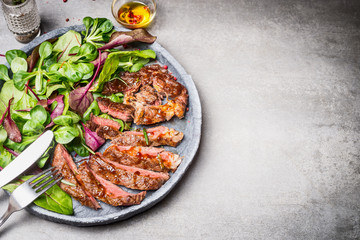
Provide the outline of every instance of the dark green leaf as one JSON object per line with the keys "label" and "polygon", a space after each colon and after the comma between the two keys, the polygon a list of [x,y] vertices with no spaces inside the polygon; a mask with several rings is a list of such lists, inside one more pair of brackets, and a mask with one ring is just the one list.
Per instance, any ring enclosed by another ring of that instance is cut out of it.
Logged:
{"label": "dark green leaf", "polygon": [[53,122],[58,125],[65,126],[70,126],[74,123],[72,117],[67,115],[61,115],[53,119]]}
{"label": "dark green leaf", "polygon": [[0,166],[3,168],[7,166],[14,158],[14,156],[4,148],[1,145],[0,152]]}
{"label": "dark green leaf", "polygon": [[58,62],[61,63],[72,57],[68,55],[70,51],[74,46],[80,46],[81,40],[81,35],[75,31],[71,30],[60,37],[59,38],[55,44],[54,43],[53,51],[61,53],[61,57],[59,58]]}
{"label": "dark green leaf", "polygon": [[48,113],[43,106],[39,105],[37,105],[31,109],[30,113],[31,119],[38,122],[43,125],[44,124],[47,122],[48,117]]}
{"label": "dark green leaf", "polygon": [[13,76],[14,86],[19,90],[23,90],[25,87],[26,82],[30,79],[36,76],[37,72],[28,73],[28,72],[20,70],[21,71],[15,72]]}
{"label": "dark green leaf", "polygon": [[79,137],[75,139],[71,142],[72,143],[66,145],[67,149],[70,151],[74,151],[80,156],[84,157],[89,156],[89,151],[84,147],[82,143],[82,139]]}
{"label": "dark green leaf", "polygon": [[52,52],[52,50],[53,48],[51,43],[46,41],[42,43],[39,48],[39,52],[40,58],[43,58],[44,59],[50,56]]}
{"label": "dark green leaf", "polygon": [[55,184],[54,186],[49,189],[46,193],[42,195],[33,202],[40,207],[44,208],[48,210],[62,214],[68,215],[72,215],[73,213],[73,209],[72,200],[70,196],[62,190],[59,186]]}
{"label": "dark green leaf", "polygon": [[54,92],[60,89],[65,89],[66,87],[64,85],[60,84],[54,84],[56,85],[52,85],[47,88],[46,94],[46,98],[49,98],[52,94]]}
{"label": "dark green leaf", "polygon": [[8,73],[8,69],[5,65],[1,64],[0,65],[0,80],[2,80],[9,81],[10,79]]}
{"label": "dark green leaf", "polygon": [[9,65],[11,66],[11,64],[12,60],[16,58],[16,57],[20,57],[21,58],[26,59],[27,57],[26,53],[21,50],[14,49],[16,50],[11,50],[7,51],[5,55],[6,57],[6,59]]}
{"label": "dark green leaf", "polygon": [[67,144],[71,142],[72,140],[78,136],[79,136],[79,130],[78,132],[77,128],[68,126],[63,126],[61,127],[60,127],[54,132],[55,138],[56,141],[61,144]]}
{"label": "dark green leaf", "polygon": [[91,113],[92,113],[97,116],[98,115],[100,114],[100,107],[99,109],[97,101],[94,100],[90,105],[86,111],[84,112],[83,116],[82,121],[85,122],[91,119],[90,118]]}
{"label": "dark green leaf", "polygon": [[30,119],[24,124],[22,130],[22,134],[26,136],[31,136],[35,134],[41,134],[44,130],[45,129],[43,125],[34,119]]}
{"label": "dark green leaf", "polygon": [[96,59],[98,55],[98,52],[96,48],[93,44],[88,43],[84,43],[80,48],[76,56],[72,57],[70,60],[70,61],[75,62],[75,61],[80,62],[88,62],[92,61]]}
{"label": "dark green leaf", "polygon": [[40,135],[33,135],[31,136],[23,136],[22,138],[22,142],[18,143],[14,142],[8,138],[5,142],[4,145],[5,146],[15,151],[15,152],[19,152],[19,153],[23,151],[27,146],[36,140],[39,136]]}
{"label": "dark green leaf", "polygon": [[55,145],[55,141],[52,141],[51,145],[48,148],[37,162],[37,164],[39,168],[43,168],[44,167],[46,162],[49,158],[50,156],[49,152]]}
{"label": "dark green leaf", "polygon": [[11,69],[13,73],[15,73],[21,70],[23,71],[27,71],[28,67],[27,65],[27,61],[23,58],[20,57],[16,57],[16,59],[15,57],[11,63]]}
{"label": "dark green leaf", "polygon": [[1,124],[0,129],[0,145],[2,146],[3,144],[6,140],[8,136],[7,132],[6,131]]}
{"label": "dark green leaf", "polygon": [[[107,58],[104,65],[103,69],[100,74],[98,81],[96,81],[91,91],[98,92],[102,91],[103,86],[106,82],[110,81],[111,77],[116,71],[118,67],[125,68],[125,70],[129,70],[134,64],[133,59],[135,56],[137,59],[144,58],[140,60],[143,62],[145,58],[146,59],[150,58],[155,59],[157,54],[152,50],[148,49],[146,50],[126,51],[122,51],[110,53]],[[139,69],[139,66],[135,67]],[[126,59],[125,61],[122,59]]]}

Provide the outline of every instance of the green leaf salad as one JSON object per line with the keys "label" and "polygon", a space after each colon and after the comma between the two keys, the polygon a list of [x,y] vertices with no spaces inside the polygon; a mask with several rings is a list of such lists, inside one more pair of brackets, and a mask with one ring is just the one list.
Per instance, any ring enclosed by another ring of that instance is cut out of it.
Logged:
{"label": "green leaf salad", "polygon": [[[83,20],[86,30],[81,33],[71,30],[57,38],[44,41],[29,54],[17,49],[8,51],[3,55],[6,59],[8,66],[0,64],[0,81],[3,81],[0,97],[0,168],[4,168],[20,153],[46,130],[51,129],[54,133],[56,142],[64,145],[69,151],[85,157],[94,152],[99,146],[90,146],[91,142],[85,140],[88,134],[94,134],[84,125],[92,115],[116,121],[121,125],[120,131],[129,128],[129,124],[101,112],[96,101],[97,97],[105,97],[117,102],[123,102],[123,94],[119,93],[106,96],[101,94],[104,84],[125,71],[134,72],[138,71],[151,60],[157,58],[154,50],[145,50],[123,51],[116,47],[135,41],[149,42],[149,34],[138,34],[129,39],[130,34],[122,32],[116,32],[111,21],[105,18],[97,18],[85,17]],[[59,187],[55,185],[33,203],[43,208],[63,214],[73,214],[71,197]],[[10,192],[31,176],[22,176],[17,180],[2,188]],[[44,168],[49,157],[49,149],[38,161],[38,168]],[[111,40],[111,36],[115,33],[116,37]],[[127,34],[125,41],[121,39]]]}

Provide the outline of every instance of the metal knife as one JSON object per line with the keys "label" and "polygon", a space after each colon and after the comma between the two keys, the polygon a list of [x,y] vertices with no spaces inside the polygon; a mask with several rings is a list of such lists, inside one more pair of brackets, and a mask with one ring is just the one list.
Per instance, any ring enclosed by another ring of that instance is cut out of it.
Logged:
{"label": "metal knife", "polygon": [[21,174],[30,168],[44,153],[48,148],[53,141],[54,135],[52,131],[49,130],[44,133],[36,140],[29,146],[18,156],[0,172],[0,187],[2,187],[13,180]]}

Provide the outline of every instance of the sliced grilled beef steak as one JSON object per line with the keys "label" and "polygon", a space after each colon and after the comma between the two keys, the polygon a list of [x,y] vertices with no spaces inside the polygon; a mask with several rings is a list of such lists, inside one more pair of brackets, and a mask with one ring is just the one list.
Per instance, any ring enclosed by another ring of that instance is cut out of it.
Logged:
{"label": "sliced grilled beef steak", "polygon": [[88,164],[85,162],[80,165],[78,169],[80,173],[75,177],[81,181],[84,186],[95,198],[113,206],[127,206],[131,205],[140,204],[144,198],[147,193],[144,191],[137,194],[131,194],[123,190],[119,187],[112,183],[104,179],[99,176],[89,168]]}
{"label": "sliced grilled beef steak", "polygon": [[133,167],[123,165],[109,160],[103,157],[100,153],[96,153],[96,154],[92,156],[89,162],[89,165],[92,170],[101,177],[112,182],[113,183],[118,185],[122,185],[128,188],[142,190],[155,190],[161,187],[169,178],[169,174],[165,173],[151,171]]}
{"label": "sliced grilled beef steak", "polygon": [[127,122],[132,121],[134,112],[134,108],[132,106],[114,102],[107,98],[98,97],[97,99],[98,105],[101,111],[105,113],[107,113],[113,117],[120,119]]}
{"label": "sliced grilled beef steak", "polygon": [[122,146],[112,145],[104,151],[103,156],[108,159],[114,162],[117,162],[124,165],[131,166],[154,171],[158,171],[167,172],[170,170],[174,172],[177,168],[181,162],[181,157],[178,155],[160,148],[148,147],[140,147]]}
{"label": "sliced grilled beef steak", "polygon": [[121,128],[121,124],[113,120],[100,117],[93,115],[91,117],[91,121],[99,125],[100,126],[108,126],[113,128],[114,129],[119,130]]}
{"label": "sliced grilled beef steak", "polygon": [[136,102],[134,103],[135,107],[134,122],[139,125],[149,125],[165,121],[169,121],[172,117],[176,116],[180,118],[183,118],[186,109],[186,105],[181,102],[179,103],[174,100],[169,100],[166,104],[162,105],[145,105]]}
{"label": "sliced grilled beef steak", "polygon": [[184,136],[183,132],[176,131],[175,129],[162,126],[157,127],[145,129],[147,133],[149,144],[146,143],[145,137],[143,132],[135,131],[128,131],[119,133],[117,137],[113,139],[112,143],[123,146],[158,146],[165,145],[175,147],[180,143]]}
{"label": "sliced grilled beef steak", "polygon": [[[74,172],[70,169],[74,167],[74,163],[71,156],[67,151],[63,145],[59,144],[55,147],[54,156],[52,163],[52,166],[56,167],[63,176],[64,181],[59,183],[60,188],[82,204],[91,208],[96,209],[102,208],[90,193],[83,189],[76,179]],[[70,184],[64,184],[65,181],[68,182]],[[70,168],[69,163],[71,166]]]}
{"label": "sliced grilled beef steak", "polygon": [[185,87],[180,94],[174,100],[176,104],[175,111],[175,115],[180,119],[184,117],[187,104],[188,104],[188,97],[187,90]]}
{"label": "sliced grilled beef steak", "polygon": [[130,72],[121,72],[119,75],[119,79],[116,79],[108,82],[104,84],[104,88],[103,89],[102,94],[108,96],[115,93],[124,92],[122,93],[129,92],[137,92],[141,85],[141,81],[139,80],[141,76],[142,75],[138,72],[128,73]]}
{"label": "sliced grilled beef steak", "polygon": [[137,101],[138,102],[149,105],[160,105],[161,103],[161,97],[155,90],[155,89],[148,85],[143,85],[145,86],[142,86],[139,92],[135,94],[135,97]]}
{"label": "sliced grilled beef steak", "polygon": [[181,84],[174,80],[173,76],[167,73],[166,72],[167,76],[159,75],[161,76],[155,76],[153,79],[153,86],[158,92],[160,94],[167,97],[174,98],[180,95],[183,90],[185,87]]}
{"label": "sliced grilled beef steak", "polygon": [[107,139],[113,139],[119,136],[120,132],[108,126],[99,126],[96,131],[97,134],[101,137]]}
{"label": "sliced grilled beef steak", "polygon": [[102,138],[107,139],[113,139],[119,136],[120,132],[119,130],[121,127],[120,123],[110,119],[106,119],[101,117],[99,117],[92,115],[90,120],[86,122],[86,127],[90,129],[91,131],[96,132],[97,135]]}

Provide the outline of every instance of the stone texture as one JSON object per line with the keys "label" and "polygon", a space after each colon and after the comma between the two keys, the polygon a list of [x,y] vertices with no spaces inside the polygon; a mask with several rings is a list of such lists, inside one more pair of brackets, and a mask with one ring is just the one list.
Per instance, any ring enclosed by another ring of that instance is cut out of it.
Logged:
{"label": "stone texture", "polygon": [[[158,37],[157,41],[175,57],[192,77],[199,91],[203,109],[202,139],[199,151],[187,173],[173,191],[161,202],[154,207],[125,221],[100,227],[81,228],[44,221],[25,212],[20,212],[11,217],[0,231],[0,239],[112,239],[116,237],[128,239],[360,239],[360,174],[359,144],[360,130],[360,84],[359,80],[360,32],[360,3],[356,1],[321,1],[239,0],[219,1],[209,0],[189,1],[171,1],[159,0],[157,16],[149,31]],[[37,1],[41,12],[44,31],[77,24],[86,15],[112,18],[110,11],[111,1],[70,0],[66,3],[59,1]],[[23,46],[13,39],[2,18],[0,24],[0,52]],[[6,195],[0,192],[0,211],[6,211]]]}

